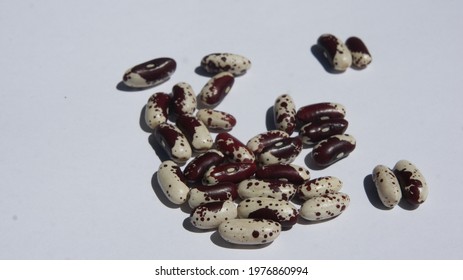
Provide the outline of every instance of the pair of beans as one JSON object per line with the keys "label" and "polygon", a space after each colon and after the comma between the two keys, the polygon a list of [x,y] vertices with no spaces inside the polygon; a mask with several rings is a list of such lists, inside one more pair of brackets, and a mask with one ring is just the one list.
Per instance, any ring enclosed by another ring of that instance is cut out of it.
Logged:
{"label": "pair of beans", "polygon": [[360,38],[356,37],[351,37],[347,39],[345,43],[334,35],[330,34],[322,34],[317,41],[318,45],[323,49],[325,56],[335,71],[338,71],[342,72],[351,67],[358,69],[364,69],[372,62],[372,58],[366,46]]}
{"label": "pair of beans", "polygon": [[428,195],[429,189],[424,177],[418,168],[412,163],[406,160],[401,160],[397,162],[392,170],[386,166],[382,165],[377,165],[372,172],[372,177],[374,182],[380,199],[383,205],[388,208],[393,208],[399,203],[402,198],[412,205],[417,206],[425,202]]}
{"label": "pair of beans", "polygon": [[301,107],[296,111],[296,107],[291,96],[286,93],[277,97],[274,106],[274,118],[276,128],[284,131],[289,134],[293,133],[299,126],[299,136],[303,143],[310,146],[313,146],[312,157],[315,163],[320,167],[326,167],[346,157],[355,149],[356,141],[354,137],[348,134],[344,134],[349,122],[345,119],[346,111],[344,106],[340,104],[327,102],[312,104]]}

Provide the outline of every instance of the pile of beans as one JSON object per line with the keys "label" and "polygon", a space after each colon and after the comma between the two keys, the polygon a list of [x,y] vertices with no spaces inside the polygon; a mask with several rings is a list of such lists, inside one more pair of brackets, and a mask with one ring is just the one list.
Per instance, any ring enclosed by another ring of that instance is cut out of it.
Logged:
{"label": "pile of beans", "polygon": [[[152,130],[156,140],[165,151],[169,158],[161,163],[157,172],[157,180],[163,192],[170,201],[178,206],[187,203],[191,207],[190,221],[194,227],[207,230],[217,229],[221,237],[230,243],[251,245],[264,244],[274,241],[282,231],[293,227],[300,217],[309,221],[327,220],[338,216],[348,207],[350,199],[347,194],[340,192],[342,185],[341,180],[333,176],[311,179],[308,168],[292,164],[304,148],[312,147],[312,160],[322,169],[348,156],[355,148],[356,142],[353,136],[345,134],[348,124],[345,107],[339,103],[328,102],[305,105],[297,109],[290,95],[282,94],[275,99],[274,112],[275,129],[262,132],[243,142],[230,133],[236,124],[236,119],[232,114],[214,109],[226,98],[232,88],[236,76],[243,75],[251,68],[251,61],[244,56],[227,53],[213,53],[205,56],[201,61],[201,67],[212,76],[197,96],[189,83],[181,82],[174,85],[171,93],[157,92],[150,97],[145,108],[145,122]],[[128,87],[147,88],[167,81],[176,70],[176,62],[170,58],[158,58],[130,68],[123,76],[123,81]],[[339,71],[340,52],[342,43],[332,35],[322,35],[317,41],[324,49],[334,68]],[[368,51],[361,41],[355,37],[347,41],[351,50],[361,45],[364,49],[349,54],[357,67],[362,68],[372,61],[365,58]],[[392,202],[388,191],[394,183],[385,183],[381,176],[392,176],[379,168],[375,168],[374,177],[378,191],[392,205],[397,199]],[[412,171],[414,175],[407,178],[410,180],[421,179],[416,171]],[[362,58],[355,58],[355,53],[363,53]],[[211,133],[216,133],[214,140]],[[407,166],[406,171],[412,170]]]}

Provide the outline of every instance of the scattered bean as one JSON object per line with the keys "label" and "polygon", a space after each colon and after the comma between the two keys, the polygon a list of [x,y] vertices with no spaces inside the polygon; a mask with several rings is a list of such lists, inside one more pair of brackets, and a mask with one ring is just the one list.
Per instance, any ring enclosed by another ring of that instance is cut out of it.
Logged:
{"label": "scattered bean", "polygon": [[322,34],[318,39],[318,44],[323,48],[325,56],[329,62],[332,66],[334,70],[339,71],[344,71],[351,66],[352,62],[352,58],[351,53],[345,44],[338,38],[331,34]]}
{"label": "scattered bean", "polygon": [[355,149],[356,145],[356,141],[354,137],[348,134],[343,134],[341,135],[336,135],[332,136],[327,139],[321,141],[316,145],[314,147],[312,151],[312,156],[315,163],[321,167],[325,167],[330,165],[346,157]]}
{"label": "scattered bean", "polygon": [[225,161],[225,157],[219,150],[212,149],[200,155],[199,155],[190,161],[185,167],[184,172],[186,179],[190,182],[200,182],[207,170],[211,167],[215,165],[219,165]]}
{"label": "scattered bean", "polygon": [[162,83],[168,80],[176,70],[176,62],[171,58],[167,58],[158,58],[142,63],[131,68],[127,70],[123,76],[123,81],[127,86],[135,88],[145,88],[154,86]]}
{"label": "scattered bean", "polygon": [[346,45],[350,51],[352,56],[352,66],[359,69],[363,69],[367,67],[372,61],[372,58],[366,46],[362,40],[360,38],[356,37],[351,37],[346,40]]}
{"label": "scattered bean", "polygon": [[193,209],[190,215],[190,220],[192,224],[196,227],[200,229],[212,229],[216,228],[223,222],[237,218],[237,207],[232,201],[226,200],[227,201],[213,202],[201,205],[200,205]]}
{"label": "scattered bean", "polygon": [[279,141],[274,143],[270,146],[266,147],[258,156],[258,162],[263,165],[273,164],[280,163],[288,164],[293,162],[302,150],[302,140],[298,137],[293,137],[289,138],[285,138]]}
{"label": "scattered bean", "polygon": [[222,152],[224,155],[228,157],[230,161],[234,162],[243,163],[255,163],[255,157],[253,153],[238,139],[227,132],[222,132],[216,135],[215,142],[216,146],[218,150]]}
{"label": "scattered bean", "polygon": [[274,117],[275,125],[278,130],[282,130],[290,135],[293,133],[296,128],[296,117],[295,119],[296,112],[295,105],[293,100],[291,96],[287,94],[279,95],[275,101],[273,110],[274,112]]}
{"label": "scattered bean", "polygon": [[233,220],[226,221],[220,224],[218,228],[219,235],[226,241],[234,244],[249,245],[255,245],[271,243],[280,235],[281,229],[281,224],[278,223],[271,220],[260,219],[231,219]]}
{"label": "scattered bean", "polygon": [[309,170],[301,166],[293,164],[284,164],[278,163],[280,164],[274,164],[261,166],[257,169],[255,174],[256,178],[261,179],[282,179],[286,180],[291,183],[296,184],[301,184],[305,181],[310,179],[310,174]]}
{"label": "scattered bean", "polygon": [[235,54],[229,53],[214,53],[205,56],[201,61],[201,65],[208,73],[212,73],[229,72],[236,76],[245,74],[251,66],[251,61],[247,58],[243,56]]}
{"label": "scattered bean", "polygon": [[324,102],[320,103],[312,104],[301,107],[297,110],[296,117],[300,123],[305,124],[312,122],[323,120],[332,119],[342,119],[346,116],[346,111],[344,106],[338,103],[328,102]]}
{"label": "scattered bean", "polygon": [[334,176],[323,176],[325,177],[314,178],[316,179],[309,180],[298,186],[296,195],[301,199],[304,200],[312,199],[311,198],[328,194],[336,193],[340,191],[342,187],[342,181]]}
{"label": "scattered bean", "polygon": [[206,126],[198,119],[194,116],[190,115],[180,115],[177,119],[176,123],[178,128],[182,131],[190,144],[192,149],[196,152],[203,153],[209,150],[213,146],[214,142],[210,133]]}
{"label": "scattered bean", "polygon": [[296,192],[295,186],[289,182],[276,179],[270,180],[263,180],[252,178],[241,181],[238,185],[237,191],[240,198],[243,199],[258,197],[267,197],[289,201],[293,198]]}
{"label": "scattered bean", "polygon": [[405,160],[399,160],[394,167],[394,172],[399,182],[402,191],[402,195],[410,204],[415,205],[419,205],[425,202],[429,193],[429,189],[426,181],[424,177],[418,168],[414,164],[409,161]]}
{"label": "scattered bean", "polygon": [[176,116],[186,115],[190,115],[194,113],[197,107],[197,103],[196,96],[190,84],[184,82],[180,82],[173,86],[172,91],[172,113]]}
{"label": "scattered bean", "polygon": [[334,135],[343,134],[346,130],[348,125],[348,121],[344,119],[324,119],[326,120],[321,120],[310,122],[300,128],[299,135],[303,143],[307,145],[313,145]]}
{"label": "scattered bean", "polygon": [[156,127],[154,135],[155,135],[157,140],[165,150],[172,160],[180,164],[184,164],[189,160],[192,155],[192,150],[185,135],[175,126],[171,124],[167,123],[162,123]]}
{"label": "scattered bean", "polygon": [[145,122],[151,129],[155,129],[159,124],[164,123],[168,120],[169,114],[169,109],[171,98],[169,94],[161,92],[157,92],[150,97],[145,107]]}
{"label": "scattered bean", "polygon": [[157,180],[162,190],[168,199],[173,203],[178,205],[183,204],[187,199],[190,188],[186,185],[184,176],[179,166],[173,161],[168,160],[161,163],[157,172]]}
{"label": "scattered bean", "polygon": [[328,194],[311,198],[304,202],[300,210],[300,216],[305,219],[311,221],[319,221],[329,219],[337,216],[341,214],[348,206],[350,202],[349,195],[339,192],[338,193]]}
{"label": "scattered bean", "polygon": [[205,173],[203,180],[203,184],[208,185],[215,185],[219,183],[226,182],[238,183],[252,176],[256,172],[256,167],[255,163],[224,163],[224,164],[213,166]]}
{"label": "scattered bean", "polygon": [[226,132],[231,130],[236,124],[236,120],[234,116],[228,113],[211,109],[207,109],[203,108],[198,111],[196,116],[208,127],[211,132]]}
{"label": "scattered bean", "polygon": [[256,197],[243,200],[238,205],[238,217],[243,218],[268,219],[280,223],[282,227],[287,228],[292,227],[297,221],[299,214],[297,209],[289,202],[285,200],[280,200],[272,198],[264,197]]}
{"label": "scattered bean", "polygon": [[200,205],[212,202],[224,201],[228,200],[232,201],[238,197],[238,191],[237,193],[238,186],[234,183],[227,182],[223,182],[213,186],[198,186],[190,190],[189,194],[188,203],[191,208],[194,208]]}
{"label": "scattered bean", "polygon": [[212,108],[218,106],[227,95],[231,89],[234,83],[234,77],[231,73],[227,72],[221,72],[210,79],[203,88],[199,94],[199,98],[201,102],[205,107]]}

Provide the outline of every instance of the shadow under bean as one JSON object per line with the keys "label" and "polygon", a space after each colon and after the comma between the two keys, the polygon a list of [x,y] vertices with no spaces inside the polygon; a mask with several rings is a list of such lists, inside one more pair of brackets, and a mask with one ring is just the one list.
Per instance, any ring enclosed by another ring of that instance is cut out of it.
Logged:
{"label": "shadow under bean", "polygon": [[371,173],[364,178],[363,182],[365,193],[370,203],[376,208],[382,210],[390,210],[390,208],[386,207],[382,202],[378,194],[375,183],[374,182]]}
{"label": "shadow under bean", "polygon": [[157,170],[153,175],[151,181],[151,185],[153,190],[159,201],[167,207],[173,209],[179,209],[183,212],[189,214],[190,214],[191,210],[187,203],[186,202],[180,205],[173,203],[167,198],[158,182],[157,177]]}
{"label": "shadow under bean", "polygon": [[329,61],[325,56],[323,48],[317,44],[315,44],[311,47],[311,51],[314,56],[318,61],[327,73],[334,74],[339,74],[344,72],[342,71],[336,71],[333,67]]}
{"label": "shadow under bean", "polygon": [[270,130],[274,130],[276,129],[275,122],[274,111],[274,107],[273,105],[267,109],[265,119],[266,127],[268,131]]}

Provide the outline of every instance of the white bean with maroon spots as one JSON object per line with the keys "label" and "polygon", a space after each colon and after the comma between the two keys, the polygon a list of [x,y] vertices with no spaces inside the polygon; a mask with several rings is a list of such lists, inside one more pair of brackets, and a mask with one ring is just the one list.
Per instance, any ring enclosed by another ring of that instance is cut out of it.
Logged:
{"label": "white bean with maroon spots", "polygon": [[297,187],[297,195],[300,199],[307,200],[314,197],[323,195],[333,193],[339,192],[341,189],[343,184],[341,180],[336,177],[332,176],[325,176],[323,177],[315,178],[311,180],[307,181]]}
{"label": "white bean with maroon spots", "polygon": [[288,201],[292,199],[296,193],[296,189],[293,184],[286,181],[276,179],[270,180],[263,180],[252,178],[241,181],[238,185],[238,195],[243,199],[251,198],[256,197],[269,197]]}
{"label": "white bean with maroon spots", "polygon": [[258,219],[233,219],[219,224],[218,231],[221,237],[226,241],[234,244],[247,245],[257,245],[271,243],[281,234],[281,224],[272,220]]}
{"label": "white bean with maroon spots", "polygon": [[201,66],[209,73],[229,72],[236,76],[245,74],[249,70],[251,66],[251,61],[247,58],[241,55],[229,53],[213,53],[205,56],[201,61]]}
{"label": "white bean with maroon spots", "polygon": [[168,199],[173,203],[178,205],[183,204],[187,200],[190,189],[186,184],[185,179],[179,167],[174,161],[168,160],[161,163],[157,172],[157,180],[162,190]]}
{"label": "white bean with maroon spots", "polygon": [[235,219],[237,216],[237,206],[231,201],[227,200],[225,201],[217,202],[213,202],[197,206],[197,207],[193,209],[190,215],[190,220],[192,224],[196,227],[200,229],[212,229],[216,228],[223,222],[229,220]]}
{"label": "white bean with maroon spots", "polygon": [[375,185],[380,199],[383,205],[389,208],[395,207],[400,201],[402,197],[402,193],[400,187],[399,181],[393,171],[389,168],[383,165],[377,165],[372,172],[372,178]]}
{"label": "white bean with maroon spots", "polygon": [[303,203],[300,209],[300,216],[305,219],[311,221],[319,221],[329,219],[340,215],[348,206],[350,202],[350,199],[348,195],[344,193],[338,192],[339,193],[327,194],[311,198]]}

